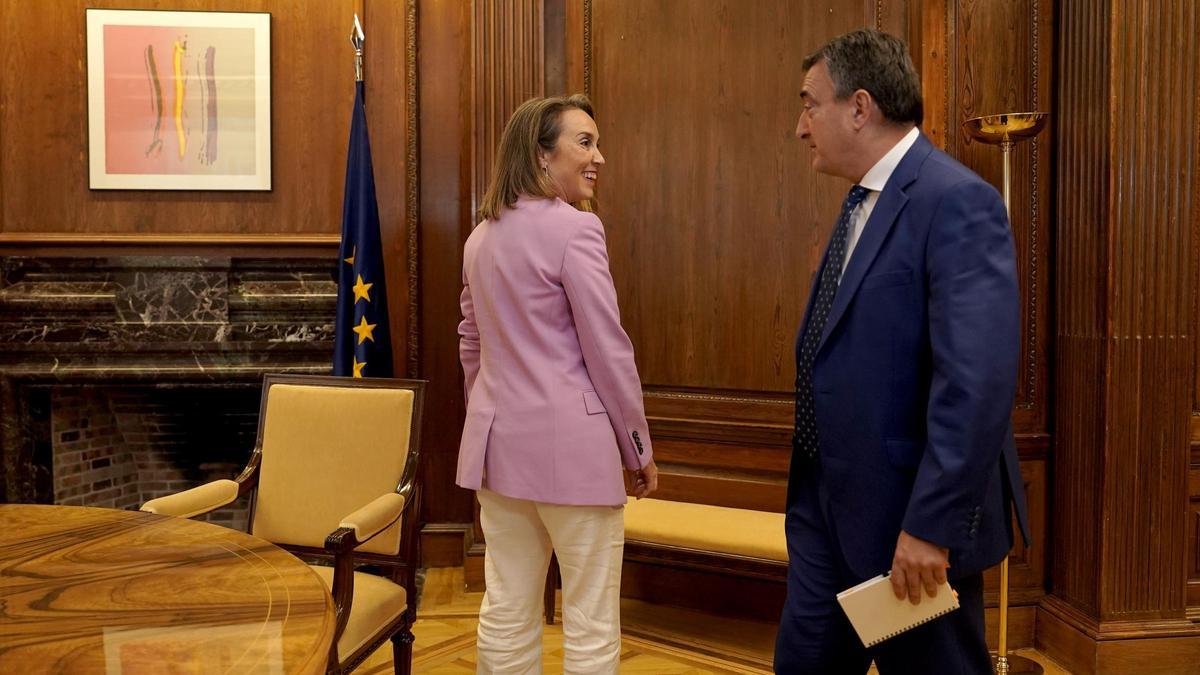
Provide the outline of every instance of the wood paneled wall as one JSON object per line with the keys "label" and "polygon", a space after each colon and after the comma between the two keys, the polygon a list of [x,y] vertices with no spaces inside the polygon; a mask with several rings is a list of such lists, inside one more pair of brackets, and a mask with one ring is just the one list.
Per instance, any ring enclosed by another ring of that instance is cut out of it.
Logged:
{"label": "wood paneled wall", "polygon": [[[394,362],[416,368],[416,98],[415,0],[305,0],[294,2],[271,0],[64,0],[52,2],[0,1],[0,253],[40,255],[227,253],[279,256],[335,256],[339,237],[349,124],[354,93],[353,52],[347,40],[355,10],[361,15],[367,35],[366,70],[368,113],[389,288],[391,334],[397,337]],[[85,8],[269,12],[271,16],[273,190],[264,192],[89,190],[88,183],[88,143]]]}
{"label": "wood paneled wall", "polygon": [[1058,154],[1058,309],[1054,525],[1056,533],[1051,596],[1044,604],[1048,629],[1061,638],[1045,645],[1083,672],[1127,672],[1134,659],[1156,649],[1185,659],[1141,664],[1138,672],[1183,672],[1169,668],[1200,662],[1200,627],[1187,620],[1187,578],[1196,571],[1195,523],[1187,523],[1197,353],[1195,284],[1200,235],[1197,186],[1200,133],[1195,124],[1199,106],[1194,86],[1200,65],[1200,17],[1193,2],[1181,0],[1147,3],[1119,0],[1109,3],[1061,3],[1059,16],[1060,54],[1059,100],[1062,108]]}
{"label": "wood paneled wall", "polygon": [[[185,0],[169,3],[170,9],[272,12],[273,191],[263,193],[135,191],[91,191],[88,187],[87,148],[87,81],[85,8],[160,9],[162,2],[66,0],[47,4],[4,0],[3,39],[0,44],[0,88],[4,93],[3,129],[0,174],[3,184],[0,230],[7,234],[51,233],[218,234],[338,234],[344,166],[331,159],[344,156],[349,124],[347,93],[353,86],[353,72],[345,38],[352,2],[307,3],[285,10],[266,0],[233,3],[216,0]],[[315,133],[317,123],[329,133]]]}
{"label": "wood paneled wall", "polygon": [[[806,151],[793,136],[799,108],[800,60],[831,36],[868,24],[908,37],[930,101],[925,132],[988,178],[1000,182],[999,150],[972,146],[959,131],[961,121],[973,115],[1049,106],[1052,6],[1035,0],[1017,3],[885,1],[847,4],[817,13],[802,3],[662,0],[627,3],[551,0],[525,4],[507,20],[497,20],[492,2],[478,1],[466,10],[458,2],[421,3],[421,81],[440,98],[422,100],[422,375],[431,379],[431,407],[449,428],[462,419],[461,384],[455,349],[461,246],[473,224],[473,200],[482,190],[492,145],[513,107],[526,96],[584,90],[594,99],[606,159],[598,194],[624,323],[635,345],[661,471],[661,498],[781,511],[789,453],[794,334],[844,187],[812,170]],[[1039,545],[1015,551],[1013,584],[1017,602],[1032,603],[1043,594],[1046,526],[1048,248],[1051,134],[1019,151],[1013,221],[1021,255],[1025,339],[1020,400],[1014,411]],[[427,484],[437,494],[427,510],[429,551],[438,560],[456,560],[452,536],[471,530],[471,495],[452,486],[458,434],[444,434],[433,449]],[[979,84],[987,78],[1005,81],[1005,88]],[[523,15],[525,28],[510,23]]]}
{"label": "wood paneled wall", "polygon": [[[799,109],[800,60],[828,38],[865,24],[895,31],[910,40],[930,103],[924,131],[987,179],[1001,183],[1001,156],[997,148],[975,145],[961,131],[962,120],[981,114],[1050,108],[1053,7],[1044,2],[876,3],[843,5],[819,14],[797,3],[708,3],[703,12],[684,0],[596,4],[592,11],[591,83],[607,163],[598,193],[625,325],[637,351],[662,477],[663,498],[781,511],[789,451],[794,336],[844,185],[812,170],[805,149],[792,137]],[[1048,233],[1052,186],[1049,160],[1052,132],[1018,149],[1014,163],[1013,226],[1018,248],[1023,303],[1021,377],[1014,414],[1038,545],[1014,551],[1013,585],[1019,602],[1032,602],[1042,595],[1045,575],[1047,417]]]}

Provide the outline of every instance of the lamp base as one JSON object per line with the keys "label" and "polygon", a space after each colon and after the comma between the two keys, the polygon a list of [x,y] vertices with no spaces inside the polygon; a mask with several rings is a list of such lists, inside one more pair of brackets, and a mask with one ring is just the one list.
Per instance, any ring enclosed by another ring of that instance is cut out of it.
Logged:
{"label": "lamp base", "polygon": [[1001,663],[999,657],[993,652],[992,659],[994,672],[998,675],[1023,674],[1029,674],[1040,675],[1044,672],[1043,668],[1040,664],[1022,656],[1010,653],[1005,657],[1005,663]]}

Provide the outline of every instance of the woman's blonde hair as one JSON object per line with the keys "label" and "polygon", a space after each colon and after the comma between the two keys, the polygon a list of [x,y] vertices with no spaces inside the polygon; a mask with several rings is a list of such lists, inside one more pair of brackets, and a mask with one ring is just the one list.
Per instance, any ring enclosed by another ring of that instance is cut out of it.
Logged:
{"label": "woman's blonde hair", "polygon": [[[549,176],[540,167],[538,148],[545,152],[553,151],[561,131],[560,114],[570,109],[579,109],[594,118],[592,104],[586,95],[576,94],[571,96],[535,98],[522,103],[511,116],[503,132],[493,167],[491,180],[480,204],[479,215],[485,219],[498,219],[503,209],[512,207],[521,195],[550,198],[557,195]],[[575,205],[582,210],[591,211],[591,205],[585,201]]]}

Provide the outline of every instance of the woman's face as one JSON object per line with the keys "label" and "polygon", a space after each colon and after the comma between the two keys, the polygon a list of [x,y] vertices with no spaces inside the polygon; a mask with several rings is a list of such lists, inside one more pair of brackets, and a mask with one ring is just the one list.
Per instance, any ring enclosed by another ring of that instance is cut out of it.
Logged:
{"label": "woman's face", "polygon": [[593,198],[599,168],[605,161],[598,147],[598,131],[594,120],[582,110],[571,108],[560,114],[561,131],[553,150],[543,153],[541,160],[543,168],[547,173],[559,197],[565,202],[572,203]]}

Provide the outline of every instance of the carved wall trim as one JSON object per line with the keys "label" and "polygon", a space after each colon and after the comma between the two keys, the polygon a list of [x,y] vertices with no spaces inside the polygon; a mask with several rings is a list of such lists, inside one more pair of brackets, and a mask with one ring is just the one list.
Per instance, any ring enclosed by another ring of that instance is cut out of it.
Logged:
{"label": "carved wall trim", "polygon": [[589,97],[593,96],[592,79],[592,0],[583,0],[583,49],[584,53],[583,62],[584,92]]}
{"label": "carved wall trim", "polygon": [[417,23],[417,0],[406,0],[406,113],[406,214],[408,297],[406,372],[410,377],[420,377],[420,309],[419,214],[419,113],[417,56],[418,52]]}

